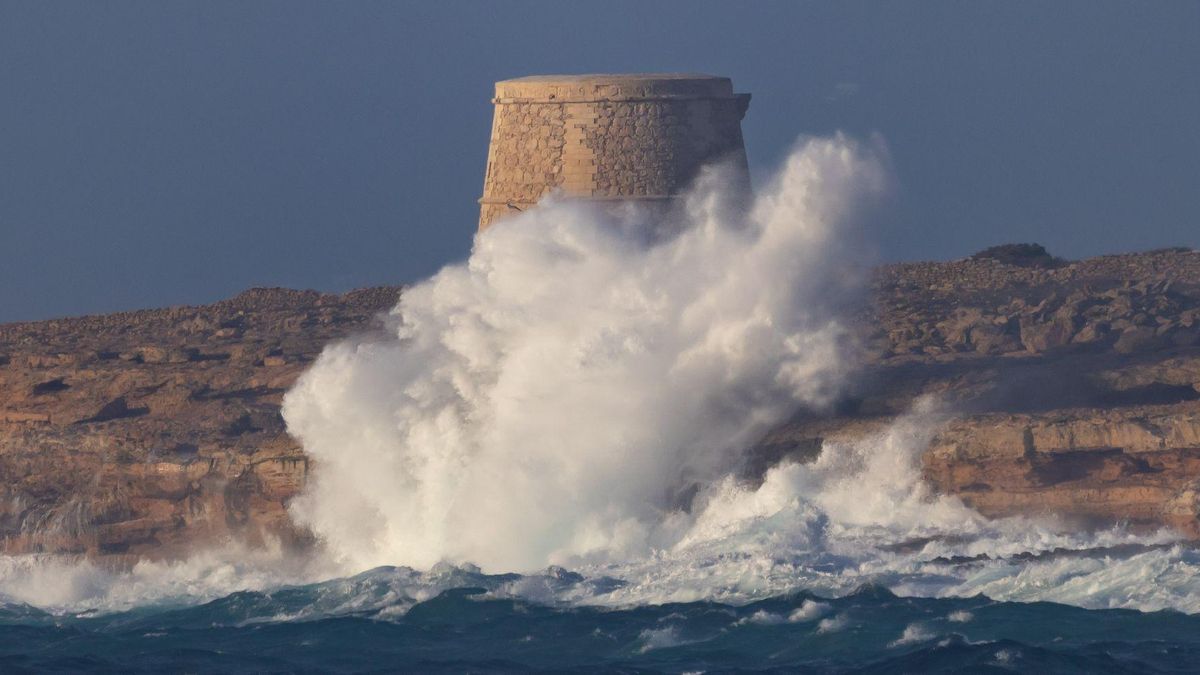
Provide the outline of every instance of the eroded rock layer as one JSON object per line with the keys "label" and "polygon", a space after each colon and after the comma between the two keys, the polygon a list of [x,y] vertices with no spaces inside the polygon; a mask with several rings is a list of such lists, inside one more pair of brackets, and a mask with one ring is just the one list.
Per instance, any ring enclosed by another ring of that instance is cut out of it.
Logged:
{"label": "eroded rock layer", "polygon": [[881,270],[875,283],[875,309],[862,315],[868,356],[864,376],[834,416],[803,415],[766,440],[761,451],[770,459],[790,453],[809,454],[825,438],[852,438],[884,426],[891,418],[908,410],[919,396],[933,394],[950,416],[923,456],[925,477],[940,491],[957,495],[984,514],[1053,513],[1086,524],[1170,525],[1196,537],[1200,530],[1200,253],[1179,249],[1095,258],[1067,264],[1035,249],[1004,247],[990,255],[952,262],[896,265]]}
{"label": "eroded rock layer", "polygon": [[[924,455],[924,475],[939,491],[955,494],[987,515],[1049,511],[1085,524],[1123,521],[1146,526],[1169,525],[1200,537],[1200,253],[1178,249],[1065,263],[1032,248],[1011,247],[967,260],[886,266],[874,276],[874,304],[859,314],[865,364],[852,389],[835,410],[803,413],[763,441],[747,469],[756,474],[784,457],[812,457],[825,439],[852,439],[879,429],[929,393],[941,400],[947,419]],[[307,541],[289,522],[285,504],[300,491],[312,467],[297,443],[286,434],[279,411],[282,395],[328,341],[370,329],[373,317],[395,304],[398,288],[378,288],[338,295],[260,288],[217,304],[0,326],[0,534],[3,552],[81,553],[118,559],[178,556],[190,545],[235,538],[255,543],[270,536],[295,545]]]}
{"label": "eroded rock layer", "polygon": [[304,538],[291,527],[284,505],[303,485],[309,466],[298,445],[287,436],[279,411],[282,396],[326,342],[367,327],[372,317],[396,304],[398,289],[379,287],[337,296],[279,289],[257,289],[215,304],[0,326],[0,532],[5,553],[42,552],[159,557],[178,554],[193,543],[204,544],[233,537],[255,543],[270,535],[291,544]]}

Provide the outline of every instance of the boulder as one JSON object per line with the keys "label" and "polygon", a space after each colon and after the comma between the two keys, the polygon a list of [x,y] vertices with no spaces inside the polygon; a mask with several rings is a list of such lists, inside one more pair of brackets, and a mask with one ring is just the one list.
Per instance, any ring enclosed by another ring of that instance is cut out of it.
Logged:
{"label": "boulder", "polygon": [[1019,322],[1020,328],[1020,338],[1025,349],[1033,353],[1042,353],[1069,345],[1075,333],[1075,322],[1074,317],[1068,314],[1057,313],[1044,320],[1038,320],[1032,317],[1022,317]]}
{"label": "boulder", "polygon": [[1127,328],[1119,335],[1113,346],[1113,350],[1120,354],[1130,354],[1152,350],[1163,343],[1155,329],[1147,326],[1134,325]]}

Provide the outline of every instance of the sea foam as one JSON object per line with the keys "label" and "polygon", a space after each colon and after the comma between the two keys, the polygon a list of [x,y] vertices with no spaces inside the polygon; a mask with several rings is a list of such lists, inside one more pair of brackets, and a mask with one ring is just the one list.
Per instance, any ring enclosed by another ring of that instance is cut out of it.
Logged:
{"label": "sea foam", "polygon": [[720,170],[701,178],[678,218],[663,223],[635,210],[615,211],[592,204],[554,200],[496,224],[477,236],[470,259],[405,290],[384,334],[331,345],[285,398],[283,416],[317,467],[308,488],[290,509],[350,571],[386,563],[427,567],[440,561],[472,562],[490,571],[526,570],[590,560],[618,561],[673,545],[684,533],[689,496],[738,470],[745,448],[800,407],[828,405],[853,365],[845,352],[852,339],[841,313],[863,288],[864,259],[852,226],[861,206],[879,194],[888,181],[879,152],[841,137],[803,142],[748,208],[725,192]]}
{"label": "sea foam", "polygon": [[[989,596],[998,600],[1049,600],[1092,608],[1200,610],[1200,554],[1168,533],[1076,532],[1048,518],[985,519],[953,497],[932,494],[920,477],[919,460],[931,436],[951,412],[928,399],[881,430],[852,442],[827,442],[811,463],[782,462],[755,482],[740,477],[745,448],[800,407],[823,408],[854,373],[853,338],[843,317],[862,297],[866,258],[855,218],[889,183],[881,150],[839,137],[802,142],[747,210],[722,193],[719,170],[703,177],[680,217],[664,224],[634,210],[610,210],[558,200],[497,224],[478,237],[470,259],[406,290],[384,333],[331,345],[285,400],[286,421],[314,461],[315,474],[291,513],[321,539],[319,550],[300,558],[278,550],[210,549],[178,562],[145,562],[118,574],[84,561],[38,556],[0,557],[0,602],[30,604],[57,612],[114,611],[149,605],[193,604],[213,600],[240,624],[346,615],[394,618],[450,589],[481,588],[485,596],[556,606],[627,607],[708,600],[739,604],[806,591],[831,599],[878,585],[910,596]],[[752,613],[744,626],[813,625],[813,631],[836,632],[858,621],[814,599],[793,608]],[[647,649],[670,643],[665,632],[645,635]],[[971,620],[966,611],[949,616],[950,623]]]}

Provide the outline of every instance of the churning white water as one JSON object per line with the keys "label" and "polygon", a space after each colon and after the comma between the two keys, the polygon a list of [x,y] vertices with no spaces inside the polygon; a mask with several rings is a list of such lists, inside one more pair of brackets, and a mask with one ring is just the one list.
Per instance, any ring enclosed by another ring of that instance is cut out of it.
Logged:
{"label": "churning white water", "polygon": [[576,202],[552,202],[504,221],[478,236],[470,258],[405,291],[392,315],[387,336],[332,345],[286,397],[283,415],[318,467],[306,493],[292,506],[292,514],[321,537],[331,554],[351,568],[400,563],[424,568],[440,561],[473,562],[490,571],[521,570],[591,559],[619,560],[671,546],[686,534],[677,509],[687,492],[711,484],[736,469],[743,449],[802,405],[826,405],[848,371],[846,347],[851,337],[836,311],[859,289],[863,262],[848,230],[856,210],[884,188],[885,172],[876,154],[843,138],[807,141],[790,156],[777,176],[746,212],[730,206],[717,171],[691,193],[683,221],[666,231],[635,211],[611,213]]}
{"label": "churning white water", "polygon": [[[122,575],[63,560],[0,557],[0,598],[63,611],[202,601],[240,590],[319,581],[314,603],[280,620],[354,612],[398,613],[446,588],[467,586],[548,603],[622,606],[693,600],[744,602],[799,589],[839,596],[864,583],[881,584],[904,596],[987,595],[999,600],[1049,600],[1086,606],[1200,611],[1200,553],[1174,542],[1172,534],[1079,533],[1048,520],[983,518],[952,497],[933,495],[919,478],[919,457],[946,412],[926,400],[886,429],[852,444],[827,443],[814,463],[777,465],[756,485],[736,478],[745,448],[800,407],[826,406],[853,373],[853,337],[840,317],[861,295],[865,263],[854,217],[887,186],[880,151],[838,137],[801,143],[749,208],[741,210],[722,194],[719,170],[701,179],[680,222],[654,223],[634,211],[616,213],[556,200],[495,225],[477,238],[470,259],[406,290],[387,322],[388,332],[331,345],[284,400],[288,427],[317,462],[309,487],[292,505],[293,517],[319,535],[322,549],[305,559],[235,548],[201,552],[185,562],[142,563]],[[802,613],[759,616],[762,622],[820,621],[820,631],[838,631],[846,621],[815,602]]]}

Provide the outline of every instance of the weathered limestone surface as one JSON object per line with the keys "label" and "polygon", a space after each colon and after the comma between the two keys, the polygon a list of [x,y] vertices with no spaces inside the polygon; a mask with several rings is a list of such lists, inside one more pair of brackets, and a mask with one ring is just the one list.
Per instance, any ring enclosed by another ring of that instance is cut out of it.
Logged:
{"label": "weathered limestone surface", "polygon": [[398,289],[381,287],[338,296],[280,289],[256,289],[215,305],[164,309],[0,326],[0,550],[10,553],[31,552],[77,553],[113,557],[158,557],[182,554],[190,544],[203,545],[233,537],[253,543],[268,536],[297,544],[305,539],[288,521],[284,503],[303,486],[310,465],[298,445],[286,435],[279,411],[281,397],[327,342],[368,326],[372,317],[396,304]]}
{"label": "weathered limestone surface", "polygon": [[[923,457],[924,474],[937,490],[956,495],[989,516],[1044,511],[1091,523],[1123,521],[1146,526],[1170,525],[1200,537],[1200,252],[1175,250],[1089,259],[1069,264],[1037,256],[1006,261],[994,257],[883,267],[874,279],[874,303],[855,317],[863,339],[863,372],[836,410],[798,415],[758,446],[747,472],[757,474],[784,457],[813,457],[824,439],[850,440],[881,429],[925,393],[940,396],[950,415]],[[394,305],[399,289],[382,288],[337,295],[259,288],[218,304],[0,326],[0,552],[73,552],[118,559],[180,555],[189,545],[234,537],[254,542],[268,536],[299,544],[307,540],[288,520],[285,504],[301,490],[312,467],[297,443],[286,435],[278,409],[283,394],[327,342],[369,328],[372,317]]]}
{"label": "weathered limestone surface", "polygon": [[529,208],[555,188],[571,196],[595,199],[619,198],[651,203],[668,201],[686,188],[703,165],[716,161],[731,161],[748,183],[745,153],[740,125],[749,101],[749,94],[734,94],[729,78],[684,74],[650,74],[642,75],[593,75],[535,76],[497,82],[495,93],[495,112],[481,204],[480,229],[506,214]]}
{"label": "weathered limestone surface", "polygon": [[760,450],[768,460],[787,454],[811,455],[824,438],[852,439],[881,428],[925,393],[939,397],[952,416],[923,456],[925,476],[939,491],[955,494],[985,514],[1051,513],[1089,523],[1125,522],[1147,526],[1170,525],[1200,537],[1200,252],[1177,249],[1138,254],[1108,256],[1068,263],[1037,254],[1004,262],[992,255],[951,262],[896,265],[880,269],[875,284],[875,306],[861,315],[867,363],[862,379],[834,417],[800,417],[768,438]]}

